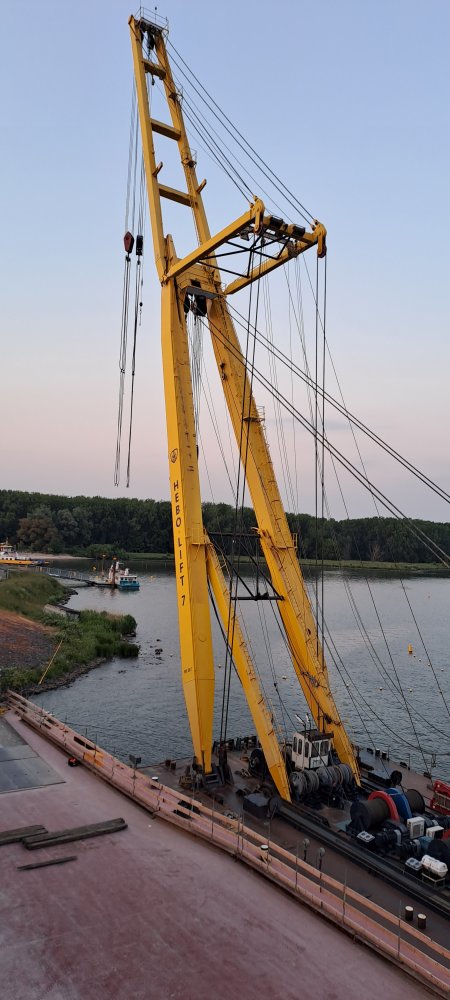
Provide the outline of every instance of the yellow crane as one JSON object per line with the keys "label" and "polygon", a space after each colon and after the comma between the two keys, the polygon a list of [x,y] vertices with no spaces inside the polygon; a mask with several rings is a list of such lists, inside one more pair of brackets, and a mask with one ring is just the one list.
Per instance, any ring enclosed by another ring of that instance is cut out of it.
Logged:
{"label": "yellow crane", "polygon": [[[185,127],[181,99],[174,82],[166,46],[166,30],[149,19],[130,17],[129,23],[156,270],[161,284],[162,351],[183,687],[196,760],[207,775],[211,770],[214,693],[214,669],[208,581],[231,648],[231,654],[244,691],[268,767],[280,795],[290,800],[290,789],[283,753],[238,620],[234,616],[228,585],[214,548],[203,526],[192,385],[185,303],[200,302],[208,320],[220,380],[244,468],[258,526],[258,535],[277,599],[295,672],[319,733],[331,732],[340,761],[349,765],[356,780],[360,778],[355,754],[330,690],[327,669],[295,547],[280,496],[266,438],[227,301],[228,296],[258,280],[295,257],[315,248],[319,258],[326,254],[326,229],[317,221],[310,231],[267,214],[262,200],[256,197],[246,211],[217,234],[211,235],[201,194],[206,181],[199,182]],[[277,251],[224,287],[216,253],[235,239],[246,239],[265,236]],[[172,237],[164,232],[162,201],[167,199],[191,210],[199,245],[179,260]],[[156,161],[154,135],[162,136],[177,144],[187,190],[174,189],[160,182],[164,163]],[[162,122],[151,117],[147,81],[152,77],[163,84],[170,121]]]}

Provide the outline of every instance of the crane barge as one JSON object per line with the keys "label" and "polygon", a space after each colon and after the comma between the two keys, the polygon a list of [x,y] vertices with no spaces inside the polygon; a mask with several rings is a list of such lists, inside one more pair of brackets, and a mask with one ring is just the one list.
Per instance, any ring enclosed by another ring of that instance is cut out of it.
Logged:
{"label": "crane barge", "polygon": [[[251,367],[239,341],[228,301],[238,292],[259,283],[276,269],[305,254],[326,257],[326,227],[316,219],[309,229],[268,212],[261,197],[255,196],[244,212],[221,230],[211,235],[202,194],[207,180],[199,182],[184,120],[182,99],[174,80],[166,43],[166,29],[149,17],[130,17],[129,24],[155,264],[161,288],[161,335],[181,660],[181,675],[193,747],[193,762],[166,762],[180,784],[207,795],[240,794],[249,812],[260,818],[277,813],[298,827],[315,821],[313,810],[328,809],[331,818],[316,818],[316,830],[327,827],[337,850],[342,842],[342,810],[347,807],[347,833],[354,841],[353,851],[366,864],[369,856],[388,856],[397,863],[398,885],[404,869],[419,896],[418,878],[424,876],[441,892],[442,906],[449,907],[450,851],[445,841],[450,832],[450,819],[444,808],[434,814],[423,778],[421,790],[407,786],[399,769],[377,768],[350,739],[332,694],[323,647],[279,490],[262,419],[253,394]],[[312,720],[283,741],[261,687],[238,613],[233,579],[203,524],[192,374],[187,318],[190,313],[203,318],[209,329],[219,379],[257,522],[256,534],[298,682]],[[214,673],[210,594],[257,733],[246,740],[213,739]],[[163,202],[171,202],[191,212],[198,245],[179,258],[173,237],[164,230]],[[176,148],[185,183],[184,190],[162,183],[164,165],[154,150],[161,136]],[[153,118],[148,94],[155,79],[162,85],[167,121]],[[218,261],[232,252],[242,263],[227,284]],[[127,232],[124,246],[132,247],[133,235]]]}

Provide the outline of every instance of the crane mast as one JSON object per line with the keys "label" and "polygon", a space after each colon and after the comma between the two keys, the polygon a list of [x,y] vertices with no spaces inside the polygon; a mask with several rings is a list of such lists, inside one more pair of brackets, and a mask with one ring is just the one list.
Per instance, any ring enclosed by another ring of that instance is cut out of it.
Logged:
{"label": "crane mast", "polygon": [[[358,781],[359,773],[354,751],[330,691],[327,668],[292,537],[281,500],[263,426],[253,395],[243,356],[226,298],[313,247],[321,257],[326,254],[326,229],[316,222],[311,231],[266,214],[263,202],[258,197],[241,216],[215,235],[211,235],[201,193],[206,182],[199,183],[184,123],[181,99],[174,82],[166,48],[166,30],[150,20],[130,18],[129,22],[156,269],[161,285],[161,333],[181,658],[182,681],[196,760],[207,775],[211,770],[212,729],[214,701],[214,667],[208,587],[208,580],[226,633],[232,636],[230,652],[246,696],[270,773],[282,797],[291,798],[282,750],[239,624],[234,615],[228,586],[213,546],[203,526],[189,348],[185,310],[191,303],[199,303],[208,320],[215,358],[257,520],[259,539],[277,598],[293,665],[305,698],[319,730],[331,729],[336,751]],[[224,287],[215,253],[233,240],[250,238],[277,247],[274,253]],[[162,207],[163,198],[192,210],[199,245],[183,258],[178,259],[172,237],[164,233]],[[177,144],[187,188],[186,192],[161,184],[159,177],[164,164],[156,162],[154,135],[161,135]],[[147,81],[156,78],[162,82],[172,124],[153,119],[150,110]]]}

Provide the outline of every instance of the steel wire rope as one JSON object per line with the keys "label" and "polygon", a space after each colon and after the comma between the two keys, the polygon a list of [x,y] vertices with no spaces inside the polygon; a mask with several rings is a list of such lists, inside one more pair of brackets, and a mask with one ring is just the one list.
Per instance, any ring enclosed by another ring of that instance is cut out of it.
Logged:
{"label": "steel wire rope", "polygon": [[126,253],[123,284],[122,305],[121,332],[121,336],[119,356],[119,397],[117,423],[116,456],[115,459],[114,486],[118,486],[120,481],[120,464],[123,411],[123,404],[126,368],[127,344],[128,318],[130,277],[130,267],[131,259]]}
{"label": "steel wire rope", "polygon": [[[282,460],[282,469],[286,494],[293,496],[293,492],[283,425],[281,417],[281,409],[274,399],[275,423],[280,453]],[[258,604],[258,612],[268,660],[272,675],[273,684],[278,696],[283,717],[283,723],[286,740],[287,732],[282,703],[278,683],[278,678],[276,674],[269,640],[265,609]],[[263,277],[262,281],[264,306],[266,317],[266,324],[269,340],[273,342],[273,335],[272,314],[268,279]],[[272,364],[271,369],[272,382],[277,385],[277,375],[275,363]],[[273,355],[269,355],[270,358],[274,361]]]}
{"label": "steel wire rope", "polygon": [[[373,645],[369,642],[369,638],[365,629],[362,620],[359,615],[357,607],[347,581],[345,581],[345,585],[348,590],[348,595],[358,627],[362,635],[364,634],[369,645],[373,649]],[[388,654],[391,660],[393,668],[395,672],[395,665],[392,659],[392,656],[385,635],[381,620],[378,613],[368,580],[367,582],[371,596],[382,633],[386,643],[386,647],[388,651]],[[394,685],[394,689],[403,697],[405,707],[410,718],[410,711],[398,677],[397,678],[397,686]],[[322,598],[321,604],[322,616],[322,636],[324,636],[325,627],[324,620],[324,603]],[[382,669],[385,669],[377,653],[376,655]],[[411,726],[414,730],[414,724],[411,718]],[[323,466],[323,457],[322,459],[322,468]],[[371,653],[372,658],[373,660],[373,653]],[[322,494],[324,498],[324,492]],[[322,579],[323,581],[323,574]]]}
{"label": "steel wire rope", "polygon": [[[259,382],[261,379],[260,380],[257,374],[256,376]],[[356,470],[358,474],[359,476],[359,470]],[[423,539],[418,539],[422,542],[423,542]],[[263,385],[264,383],[264,379],[262,383]],[[269,385],[269,389],[271,388]],[[365,485],[364,482],[363,485]],[[266,386],[267,388],[267,385]],[[289,401],[288,402],[289,404]]]}
{"label": "steel wire rope", "polygon": [[[212,159],[224,172],[239,191],[242,196],[247,200],[247,195],[244,187],[245,183],[233,166],[227,159],[216,144],[212,144],[205,138],[200,130],[201,123],[190,115],[185,106],[186,99],[184,94],[179,94],[182,109],[183,117],[189,121],[194,132],[194,141],[200,141],[201,146],[208,157]],[[228,164],[230,168],[241,181],[241,185],[236,179],[220,158],[221,154]],[[158,84],[157,89],[165,100],[165,90]],[[194,221],[196,226],[199,245],[201,242],[194,214]],[[189,137],[189,129],[186,128],[186,133]],[[216,145],[216,152],[213,145]]]}
{"label": "steel wire rope", "polygon": [[[322,449],[324,449],[324,435],[322,438]],[[317,384],[317,377],[316,379],[316,386]],[[323,522],[323,517],[322,520]],[[322,548],[323,550],[323,545]]]}
{"label": "steel wire rope", "polygon": [[[315,220],[315,216],[307,210],[305,206],[301,203],[245,138],[203,86],[199,80],[170,40],[168,44],[178,57],[199,86],[208,96],[219,113],[243,141],[254,156],[249,153],[242,144],[233,134],[224,122],[220,122],[217,114],[206,99],[194,84],[189,83],[203,102],[210,110],[214,116],[231,136],[236,143],[276,189],[302,216],[308,224]],[[175,64],[185,79],[189,81],[189,77],[184,71],[175,58],[172,57]],[[261,164],[267,169],[262,169]],[[279,187],[284,189],[285,194]]]}
{"label": "steel wire rope", "polygon": [[[413,619],[416,627],[436,683],[438,689],[448,714],[449,708],[440,684],[431,659],[426,648],[425,643],[417,622],[413,615]],[[394,670],[395,668],[390,649],[378,611],[369,581],[366,575],[365,579],[383,638],[385,643],[386,649]],[[358,612],[357,606],[352,595],[350,585],[344,579],[344,585],[347,590],[348,595],[355,617]],[[331,456],[337,482],[339,486],[347,517],[349,520],[349,513],[346,506],[333,456]],[[370,641],[366,631],[366,640],[373,650],[371,654],[374,664],[373,654],[375,654],[376,659],[379,663],[382,670],[386,669],[379,656]],[[447,735],[437,728],[416,710],[413,712],[443,735]],[[393,684],[394,690],[404,698],[402,687],[399,682],[398,685]],[[337,539],[333,531],[335,545],[339,561],[340,561]],[[364,629],[364,624],[361,618],[359,627]],[[365,472],[365,469],[362,457],[359,453],[362,466]],[[359,558],[362,566],[362,558],[359,552]],[[400,577],[400,582],[404,590],[403,582]],[[324,443],[322,440],[322,453],[324,449]],[[324,466],[323,456],[322,458],[322,470]],[[324,385],[324,377],[322,380],[322,388]],[[304,336],[301,343],[304,345]],[[328,507],[328,516],[330,516],[330,512]],[[375,498],[372,496],[376,507]],[[324,604],[322,599],[322,609]],[[326,338],[324,329],[324,337]],[[389,678],[389,673],[386,679]],[[378,518],[379,513],[377,509]]]}
{"label": "steel wire rope", "polygon": [[[308,676],[305,671],[302,671],[304,676],[306,680],[307,685],[314,700],[318,701],[317,700],[312,687],[311,682]],[[243,363],[243,356],[240,351],[238,355],[227,341],[228,348],[229,348],[236,357]],[[221,333],[220,329],[213,324],[210,319],[210,327],[216,330]],[[266,493],[265,483],[261,483],[264,493]],[[306,593],[307,592],[303,591],[303,601],[305,602],[306,598]],[[295,654],[291,650],[291,655],[295,660],[296,663]],[[303,605],[303,615],[305,612],[305,603]],[[270,499],[267,494],[267,499],[270,504]],[[255,371],[255,367],[253,365],[253,371]],[[225,340],[221,342],[225,344]],[[218,339],[222,340],[220,337]]]}
{"label": "steel wire rope", "polygon": [[135,126],[136,106],[136,88],[134,79],[133,78],[131,104],[130,129],[128,163],[127,182],[126,207],[125,214],[125,222],[124,231],[127,232],[128,228],[131,181],[132,164],[134,141]]}
{"label": "steel wire rope", "polygon": [[315,465],[314,488],[315,532],[315,595],[316,639],[316,656],[319,657],[319,587],[318,564],[318,547],[319,543],[318,530],[318,485],[319,463],[318,438],[318,297],[319,275],[319,259],[316,255],[316,284],[315,307],[315,368],[314,391],[314,445]]}
{"label": "steel wire rope", "polygon": [[[226,735],[226,727],[229,701],[231,673],[229,662],[229,650],[231,655],[230,632],[232,617],[234,622],[236,610],[237,578],[237,572],[233,574],[233,566],[230,578],[230,585],[228,615],[226,638],[226,649],[224,679],[220,734],[220,743],[224,742]],[[234,529],[234,538],[237,534],[240,485],[242,468],[242,449],[246,391],[247,383],[247,364],[249,344],[252,294],[252,286],[250,286],[247,333],[246,338],[246,353],[244,363],[242,403],[240,421],[240,435],[238,451],[238,469],[236,493]],[[249,255],[249,262],[253,259],[254,242]],[[244,482],[242,505],[243,506],[245,495],[245,477]],[[234,619],[232,613],[233,601],[234,603]],[[236,593],[233,599],[233,585]],[[228,668],[228,679],[227,676],[227,666]]]}
{"label": "steel wire rope", "polygon": [[[322,644],[323,650],[324,628],[324,608],[325,604],[324,583],[324,529],[325,511],[324,507],[325,503],[325,455],[324,436],[322,440],[321,463],[320,473],[321,477],[321,613],[322,617],[321,622]],[[325,431],[325,390],[326,368],[326,332],[327,286],[327,267],[328,255],[326,255],[324,262],[323,320],[322,370],[322,385],[321,402],[322,408],[321,419],[322,427]]]}
{"label": "steel wire rope", "polygon": [[[125,261],[122,302],[121,332],[119,358],[119,395],[117,425],[116,450],[114,476],[114,485],[118,487],[120,479],[121,444],[127,351],[130,273],[130,265],[131,261],[130,254],[126,252]],[[125,214],[125,227],[127,231],[129,218],[131,184],[132,186],[132,209],[131,228],[134,229],[136,185],[137,156],[139,127],[138,115],[136,113],[136,98],[135,89],[133,86],[132,97],[132,103],[130,121],[130,131],[128,161],[126,205]]]}
{"label": "steel wire rope", "polygon": [[[190,123],[194,131],[203,144],[207,147],[211,155],[219,167],[224,171],[243,197],[247,200],[247,195],[244,186],[244,182],[239,183],[230,171],[224,164],[223,159],[228,162],[226,158],[221,159],[219,153],[215,152],[214,148],[201,132],[196,122],[184,108],[184,116]],[[236,172],[232,167],[234,174]]]}
{"label": "steel wire rope", "polygon": [[[365,640],[374,666],[391,687],[396,697],[399,697],[400,705],[403,701],[409,715],[410,710],[436,732],[449,738],[447,734],[424,716],[413,706],[408,702],[398,675],[395,664],[369,579],[364,577],[383,640],[397,683],[394,682],[373,644],[367,631],[361,616],[349,582],[344,576],[343,581],[351,607],[361,635]],[[335,470],[336,479],[348,521],[349,513],[337,471]],[[424,643],[422,643],[446,708],[448,713],[448,707],[433,668]],[[339,544],[334,530],[332,533],[336,551],[340,562]],[[356,546],[361,567],[363,567],[363,562],[358,543],[356,538]],[[399,577],[399,581],[404,591],[403,580]],[[419,634],[420,636],[419,623],[415,623]],[[335,469],[334,457],[330,458]],[[414,615],[410,606],[411,615],[414,621]],[[330,517],[329,507],[327,503],[327,512]],[[409,602],[405,590],[405,599]]]}
{"label": "steel wire rope", "polygon": [[[246,343],[246,358],[243,375],[242,411],[241,413],[239,450],[240,462],[238,468],[237,494],[235,512],[235,533],[237,535],[240,480],[241,470],[243,480],[240,519],[242,528],[246,485],[246,473],[248,456],[250,432],[250,418],[252,402],[253,371],[254,367],[256,344],[256,338],[253,336],[253,346],[252,363],[250,367],[251,376],[248,380],[248,355],[250,340],[250,329],[253,283],[250,286],[248,317],[248,325]],[[229,639],[231,619],[232,619],[232,633],[230,650],[233,646],[239,568],[240,560],[240,546],[239,544],[237,559],[237,570],[235,574],[234,612],[232,616],[231,610],[233,599],[233,579],[231,583],[227,633],[227,642]],[[227,725],[230,689],[231,671],[228,670],[228,682],[226,694],[226,705],[222,715],[224,723],[224,735],[222,731],[222,721],[221,725],[221,741],[225,738]],[[244,462],[242,460],[243,430],[244,426],[247,385],[249,380],[248,390],[248,406],[247,429],[245,440],[245,447]],[[259,238],[256,238],[250,251],[249,258],[249,272],[251,269],[256,247],[260,242]],[[258,280],[257,289],[254,328],[257,324],[260,288],[260,284]],[[261,269],[261,257],[259,266]]]}
{"label": "steel wire rope", "polygon": [[[360,691],[339,653],[329,630],[324,631],[324,643],[327,647],[330,655],[330,660],[344,684],[362,724],[371,742],[373,742],[373,738],[365,724],[361,714],[357,706],[353,693],[353,688],[355,688],[365,705],[378,721],[383,722],[383,721]],[[276,622],[283,640],[285,643],[292,659],[295,659],[295,654],[290,645],[289,640],[276,616]],[[426,763],[421,743],[417,738],[416,744],[411,743],[403,738],[399,739],[408,747],[418,751],[422,754],[423,760],[426,768]],[[303,669],[300,664],[298,664],[311,695],[318,705],[308,674]],[[352,688],[343,680],[343,673],[351,680]],[[398,734],[386,725],[385,727],[398,738]],[[338,659],[341,664],[342,671],[338,664]],[[326,638],[327,633],[329,638]]]}
{"label": "steel wire rope", "polygon": [[[228,175],[240,192],[247,199],[250,195],[250,201],[254,200],[252,190],[224,152],[222,147],[217,144],[207,128],[204,122],[198,119],[188,100],[183,95],[183,113],[199,137],[205,144],[217,162]],[[185,110],[187,105],[189,111]],[[228,168],[224,165],[227,164]]]}
{"label": "steel wire rope", "polygon": [[[135,296],[132,357],[131,377],[130,407],[127,464],[126,479],[126,488],[129,488],[131,472],[131,450],[132,432],[134,409],[134,397],[136,362],[137,334],[139,316],[142,305],[141,296],[142,292],[143,270],[143,253],[136,256]],[[140,190],[138,216],[138,231],[143,240],[144,220],[144,207],[146,192],[145,167],[143,156],[141,155]]]}
{"label": "steel wire rope", "polygon": [[[280,621],[280,613],[278,608],[278,614],[275,614],[275,621],[283,641],[287,649],[289,655],[291,659],[295,659],[295,654],[290,645],[290,642]],[[352,701],[353,701],[355,710],[360,719],[362,725],[365,730],[368,737],[373,744],[374,745],[371,735],[366,727],[363,719],[360,713],[352,692],[349,692]],[[311,697],[313,695],[313,690],[310,678],[306,672],[302,669],[299,663],[299,667],[304,675],[305,682],[309,688]],[[332,655],[331,654],[330,659],[336,669],[338,674],[342,677],[339,669]],[[306,698],[303,692],[302,692],[306,705],[307,703]],[[319,707],[317,702],[316,700],[317,707]],[[294,729],[296,728],[294,724]]]}
{"label": "steel wire rope", "polygon": [[[450,502],[450,494],[428,477],[405,458],[398,453],[386,442],[346,408],[345,403],[339,403],[326,389],[324,394],[326,403],[330,405],[368,437],[402,465],[425,485],[447,502]],[[314,386],[314,381],[309,372],[305,372],[278,347],[274,344],[270,347],[282,364],[290,370],[307,385]],[[238,325],[243,326],[243,316],[230,302],[229,309],[235,314]],[[269,340],[259,329],[256,336],[261,344],[266,344]],[[327,354],[333,368],[333,372],[339,385],[338,378],[327,341]],[[289,300],[292,304],[292,292]]]}
{"label": "steel wire rope", "polygon": [[[273,398],[275,425],[285,491],[287,497],[293,498],[293,491],[290,476],[289,464],[279,401]],[[271,309],[270,296],[267,277],[263,276],[262,280],[263,292],[263,298],[265,310],[267,335],[270,342],[273,343],[273,333]],[[269,352],[269,369],[272,382],[278,389],[278,381],[275,363],[274,354]]]}
{"label": "steel wire rope", "polygon": [[[407,594],[402,577],[400,575],[399,580],[415,626],[434,677],[435,682],[447,712],[450,718],[450,709],[440,684],[416,618]],[[354,429],[349,421],[353,438],[360,462],[364,473],[367,479],[366,467],[354,431]],[[344,410],[348,418],[348,413],[343,396],[340,384],[331,354],[329,346],[327,345],[334,373],[343,402]],[[381,629],[382,625],[380,620],[368,579],[366,577],[366,581]],[[370,490],[378,520],[380,520],[380,514],[374,494]],[[394,666],[389,647],[383,629],[382,631],[388,653]],[[325,326],[323,325],[324,343],[326,344]],[[309,278],[309,274],[305,261],[305,265]],[[430,483],[426,476],[425,480]]]}
{"label": "steel wire rope", "polygon": [[[400,694],[401,692],[401,686],[399,683],[398,688]],[[407,709],[409,715],[409,710],[407,707]],[[254,376],[257,378],[258,380],[258,376]],[[388,646],[387,648],[389,648]]]}
{"label": "steel wire rope", "polygon": [[[343,582],[356,624],[361,636],[367,645],[369,654],[376,669],[392,689],[393,693],[399,700],[399,704],[406,708],[408,716],[410,711],[438,733],[448,738],[448,734],[422,715],[414,706],[410,705],[407,700],[397,672],[390,648],[368,578],[364,577],[371,599],[377,620],[396,679],[397,685],[393,680],[373,644],[360,613],[349,582],[344,575]],[[347,506],[335,465],[333,456],[330,457],[332,462],[341,496],[348,519],[349,517]],[[338,560],[342,568],[338,539],[334,530],[332,528],[332,535]],[[328,516],[330,519],[330,511],[325,492],[324,497]],[[358,544],[356,542],[361,567],[363,563]]]}
{"label": "steel wire rope", "polygon": [[[277,716],[271,701],[266,692],[264,682],[258,667],[258,662],[253,650],[250,636],[246,625],[245,616],[239,615],[240,623],[245,635],[246,642],[251,656],[252,663],[255,669],[266,703],[271,710],[272,718],[277,724]],[[232,486],[224,453],[217,424],[217,419],[214,412],[214,406],[206,370],[205,368],[204,373],[208,385],[208,389],[211,399],[211,409],[207,398],[203,378],[201,378],[201,386],[210,414],[212,424],[215,431],[223,461],[226,469],[230,484]],[[205,465],[205,469],[209,484],[211,494],[214,500],[214,494],[208,468],[201,432],[199,432],[200,441]],[[274,678],[276,680],[268,637],[264,637],[266,650]],[[280,703],[280,708],[283,714],[283,702],[276,682],[274,684]],[[222,539],[222,545],[225,546],[225,540],[220,527],[220,522],[218,522],[219,532]],[[223,629],[223,636],[225,640],[225,633]],[[283,715],[283,723],[286,730]]]}
{"label": "steel wire rope", "polygon": [[[240,625],[245,635],[246,643],[249,649],[253,666],[258,677],[261,688],[266,702],[271,711],[273,720],[277,723],[277,718],[276,713],[270,699],[265,690],[265,685],[258,667],[258,662],[253,650],[250,636],[246,624],[245,617],[239,614]],[[200,441],[205,463],[205,468],[210,488],[211,494],[214,500],[214,495],[207,465],[206,456],[201,433],[200,434]],[[229,475],[226,461],[219,435],[217,438],[222,456],[230,483],[232,485]],[[219,532],[221,536],[223,545],[225,548],[225,540],[221,529],[220,522],[218,522]],[[209,409],[209,405],[206,396],[204,385],[201,386]],[[281,709],[282,711],[281,696],[277,690]],[[223,628],[222,632],[224,640],[226,640],[225,630]],[[266,649],[269,658],[271,653],[266,644]],[[274,684],[275,688],[277,689],[277,684]],[[214,423],[212,419],[213,426],[215,430]]]}
{"label": "steel wire rope", "polygon": [[[280,404],[274,400],[275,422],[280,455],[282,460],[282,471],[285,487],[286,495],[290,496],[292,504],[295,504],[295,499],[288,458],[286,442]],[[266,316],[266,326],[269,343],[274,344],[272,316],[268,278],[262,278]],[[269,353],[269,364],[272,382],[276,386],[278,386],[278,379],[274,355]],[[272,665],[273,659],[271,665],[274,686],[277,691],[279,698],[281,698],[278,686],[278,678]],[[260,614],[260,619],[263,618],[267,634],[268,636],[266,618],[264,608]]]}
{"label": "steel wire rope", "polygon": [[[447,502],[450,502],[450,495],[441,487],[423,473],[394,449],[361,421],[350,413],[346,405],[330,348],[327,340],[327,351],[342,401],[342,405],[340,412],[346,417],[350,424],[353,424],[369,436],[375,443],[379,443],[382,448],[411,472],[434,492]],[[314,295],[312,284],[307,265],[306,260],[302,260],[309,280],[312,293]],[[352,434],[359,457],[362,464],[363,462],[355,436],[352,429]],[[332,401],[334,405],[339,406],[338,402],[330,398],[326,401]]]}
{"label": "steel wire rope", "polygon": [[[397,685],[397,690],[402,696],[404,700],[405,707],[410,718],[411,722],[411,726],[413,730],[415,729],[414,724],[411,718],[409,706],[402,691],[401,685],[399,680],[397,676],[398,687]],[[355,603],[353,597],[353,605],[357,612],[357,607]],[[416,749],[420,749],[420,743],[418,742]],[[375,609],[377,613],[378,618],[379,618],[378,614],[375,604]],[[258,381],[258,377],[255,372],[255,376]],[[380,619],[379,619],[381,628],[382,628],[381,621]],[[362,624],[363,628],[364,628],[361,618],[360,621]],[[365,634],[368,639],[366,631],[365,633]],[[379,661],[382,666],[382,661]],[[389,650],[388,644],[387,646],[388,650]],[[394,669],[395,669],[394,663],[393,665]],[[416,712],[415,712],[415,714],[420,714]],[[383,633],[383,628],[382,631]]]}
{"label": "steel wire rope", "polygon": [[[407,740],[389,726],[385,719],[380,716],[364,696],[345,666],[337,650],[331,637],[331,632],[328,633],[327,647],[329,642],[335,649],[344,672],[350,678],[353,687],[357,692],[359,697],[364,703],[371,714],[382,724],[383,728],[393,735],[404,745],[415,751],[419,751],[422,755],[426,767],[426,762],[423,756],[423,749],[421,743],[415,744]],[[336,661],[331,657],[333,663],[336,667]],[[429,754],[435,751],[428,749]]]}
{"label": "steel wire rope", "polygon": [[[294,418],[292,418],[293,449],[294,453],[295,494],[295,503],[294,510],[297,511],[297,517],[299,510],[299,493],[298,478],[297,455],[296,428],[296,423]],[[294,375],[292,366],[293,362],[292,345],[292,333],[291,310],[291,303],[289,298],[288,301],[288,318],[289,336],[290,358],[291,393],[291,401],[294,402]],[[289,271],[290,261],[287,265],[287,274]]]}
{"label": "steel wire rope", "polygon": [[[219,426],[215,412],[212,393],[206,370],[205,368],[201,380],[201,384],[203,393],[210,417],[213,429],[224,465],[234,501],[236,503],[236,485],[233,481],[230,475],[227,460],[226,460],[224,447],[221,439]],[[208,388],[209,398],[209,401],[206,392],[204,381],[205,377]]]}
{"label": "steel wire rope", "polygon": [[[370,656],[375,667],[392,688],[392,690],[396,697],[400,696],[399,703],[405,708],[410,716],[410,710],[429,726],[442,735],[447,736],[443,731],[428,720],[416,709],[408,703],[397,673],[392,655],[369,581],[365,578],[382,636],[397,680],[397,685],[392,679],[382,661],[370,638],[361,616],[349,582],[344,576],[343,582],[356,624],[362,638],[365,642]],[[338,542],[335,532],[331,531],[338,559],[342,567]],[[336,471],[336,477],[344,506],[348,518],[348,513],[339,478]],[[325,491],[324,496],[328,516],[331,517]],[[358,549],[359,558],[362,566],[362,559]],[[333,468],[335,468],[334,461],[332,457]],[[325,634],[325,626],[322,633]]]}
{"label": "steel wire rope", "polygon": [[[274,207],[280,212],[284,212],[283,208],[279,203],[274,200],[273,194],[270,194],[260,183],[236,155],[235,160],[246,174],[255,184],[259,192],[267,196]],[[187,103],[191,114],[198,123],[209,134],[204,123],[205,119],[200,110],[191,97],[190,100],[186,97],[185,91],[183,91],[183,109]],[[210,130],[217,138],[219,142],[215,142],[210,135],[210,138],[219,153],[224,149],[227,149],[230,155],[234,155],[231,149],[212,125],[209,120],[208,125]],[[245,186],[250,195],[250,200],[253,200],[254,194],[254,190],[249,187],[243,177],[236,170],[232,165],[232,161],[227,159],[227,161]],[[199,137],[202,134],[198,132]],[[191,117],[190,122],[193,124]],[[193,125],[194,129],[197,126]]]}
{"label": "steel wire rope", "polygon": [[[325,435],[325,449],[333,454],[346,470],[370,492],[373,490],[382,504],[395,518],[404,522],[415,537],[421,541],[427,549],[435,555],[444,565],[449,566],[450,556],[413,521],[370,481]],[[294,414],[296,418],[300,423],[310,434],[314,435],[314,427],[290,402],[283,394],[279,393],[280,399],[290,415]],[[266,376],[255,368],[255,377],[260,384],[270,392],[272,391],[270,383]],[[242,355],[236,353],[236,359],[241,360]]]}

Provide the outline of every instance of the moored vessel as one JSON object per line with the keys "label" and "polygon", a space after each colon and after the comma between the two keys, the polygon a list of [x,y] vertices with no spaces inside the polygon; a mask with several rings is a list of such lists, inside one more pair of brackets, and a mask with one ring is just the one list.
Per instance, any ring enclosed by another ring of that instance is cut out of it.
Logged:
{"label": "moored vessel", "polygon": [[140,583],[136,574],[131,572],[128,568],[124,567],[118,560],[114,559],[109,570],[107,580],[107,584],[112,587],[116,587],[121,591],[136,591],[140,589]]}
{"label": "moored vessel", "polygon": [[15,547],[7,541],[0,543],[0,565],[5,565],[27,567],[38,566],[45,565],[48,561],[44,559],[32,557],[31,555],[23,553],[19,553]]}

